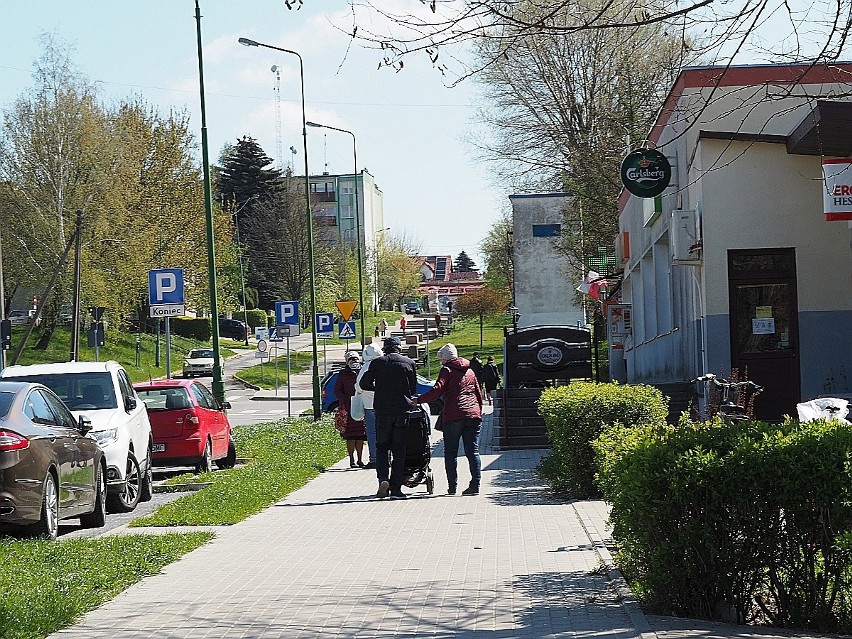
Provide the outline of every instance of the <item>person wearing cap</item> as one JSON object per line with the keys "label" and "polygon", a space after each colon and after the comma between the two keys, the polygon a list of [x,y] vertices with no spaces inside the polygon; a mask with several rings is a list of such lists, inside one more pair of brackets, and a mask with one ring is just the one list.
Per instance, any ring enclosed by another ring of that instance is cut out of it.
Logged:
{"label": "person wearing cap", "polygon": [[364,420],[368,447],[368,461],[366,468],[371,469],[375,469],[377,456],[376,451],[376,417],[374,407],[374,392],[363,390],[360,386],[360,382],[366,372],[369,368],[372,361],[376,359],[382,355],[381,350],[375,345],[371,343],[365,346],[363,350],[363,364],[358,374],[356,382],[356,393],[360,394],[363,402],[365,414]]}
{"label": "person wearing cap", "polygon": [[341,437],[346,441],[350,464],[350,468],[365,467],[363,460],[363,444],[366,438],[365,424],[364,420],[356,420],[351,417],[351,401],[356,391],[356,381],[360,366],[360,355],[354,351],[350,351],[345,354],[346,365],[338,374],[334,386],[334,391],[337,398],[339,407],[344,408],[347,412],[347,426]]}
{"label": "person wearing cap", "polygon": [[482,373],[482,381],[484,385],[489,405],[492,405],[492,392],[498,388],[501,382],[501,377],[498,369],[496,365],[494,356],[490,355],[487,358],[487,362],[484,367]]}
{"label": "person wearing cap", "polygon": [[445,467],[448,484],[448,494],[455,495],[457,490],[457,461],[460,439],[464,445],[465,454],[468,460],[471,478],[469,486],[461,493],[465,495],[479,495],[481,478],[481,462],[479,454],[479,438],[482,419],[482,411],[483,399],[480,386],[469,361],[458,356],[456,345],[449,343],[439,349],[438,353],[442,366],[435,384],[431,390],[414,399],[418,404],[427,404],[441,398],[444,403],[441,416],[445,450]]}
{"label": "person wearing cap", "polygon": [[[401,490],[404,478],[407,434],[408,412],[417,406],[412,399],[416,392],[416,382],[415,361],[401,354],[401,340],[396,337],[387,337],[383,343],[384,355],[371,361],[370,365],[358,382],[360,389],[374,392],[373,405],[376,417],[376,470],[379,487],[377,494],[379,498],[405,499],[406,495]],[[389,452],[392,460],[389,467]]]}

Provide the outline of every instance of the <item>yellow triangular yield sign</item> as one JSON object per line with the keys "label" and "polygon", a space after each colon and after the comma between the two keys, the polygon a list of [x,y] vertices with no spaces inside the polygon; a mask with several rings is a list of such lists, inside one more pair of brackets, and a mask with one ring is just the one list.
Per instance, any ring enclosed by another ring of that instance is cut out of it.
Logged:
{"label": "yellow triangular yield sign", "polygon": [[344,321],[349,321],[352,314],[357,304],[357,301],[336,301],[335,304],[341,315]]}

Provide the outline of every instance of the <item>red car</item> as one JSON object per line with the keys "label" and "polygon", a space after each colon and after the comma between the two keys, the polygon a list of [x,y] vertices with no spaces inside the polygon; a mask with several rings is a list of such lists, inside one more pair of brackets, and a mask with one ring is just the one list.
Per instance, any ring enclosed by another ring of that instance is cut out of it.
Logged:
{"label": "red car", "polygon": [[194,466],[197,473],[210,472],[214,463],[221,469],[234,467],[236,460],[236,451],[230,424],[225,411],[230,405],[226,402],[220,405],[205,385],[197,381],[178,379],[169,379],[135,384],[134,388],[140,398],[146,405],[153,435],[153,462],[155,466]]}

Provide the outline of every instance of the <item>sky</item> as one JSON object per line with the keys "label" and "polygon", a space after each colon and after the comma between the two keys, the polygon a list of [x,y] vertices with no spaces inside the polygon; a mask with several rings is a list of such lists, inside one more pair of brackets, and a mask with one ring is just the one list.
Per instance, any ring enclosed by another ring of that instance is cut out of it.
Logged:
{"label": "sky", "polygon": [[[406,59],[404,70],[378,69],[382,55],[351,43],[352,16],[346,0],[307,0],[300,11],[286,9],[283,0],[250,0],[240,3],[222,0],[200,0],[208,147],[214,163],[225,145],[247,134],[256,139],[269,156],[277,159],[276,110],[280,110],[282,165],[295,160],[297,174],[304,174],[298,58],[268,49],[240,46],[239,37],[297,51],[303,58],[307,120],[352,131],[356,137],[359,169],[369,170],[384,195],[385,224],[391,235],[406,238],[424,254],[457,255],[464,249],[481,268],[480,242],[508,204],[508,193],[493,182],[487,165],[475,160],[473,148],[464,140],[476,126],[477,86],[470,81],[452,89],[425,57]],[[32,64],[41,54],[41,35],[47,33],[73,48],[72,58],[83,76],[97,84],[100,97],[108,104],[139,95],[164,115],[172,109],[187,111],[200,145],[201,126],[195,0],[91,0],[0,1],[0,21],[7,26],[0,42],[0,108],[6,110],[32,85]],[[351,173],[354,166],[351,137],[347,134],[308,128],[309,173]],[[276,100],[276,74],[271,67],[280,67],[280,101]],[[408,5],[404,0],[387,0],[383,6]]]}

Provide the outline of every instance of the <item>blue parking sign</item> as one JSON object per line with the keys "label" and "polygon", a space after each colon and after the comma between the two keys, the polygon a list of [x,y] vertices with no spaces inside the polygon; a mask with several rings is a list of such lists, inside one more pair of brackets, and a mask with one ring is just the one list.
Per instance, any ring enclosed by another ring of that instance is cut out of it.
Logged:
{"label": "blue parking sign", "polygon": [[277,301],[275,307],[276,325],[299,324],[299,305],[298,301]]}
{"label": "blue parking sign", "polygon": [[318,334],[323,333],[328,333],[333,335],[334,331],[334,313],[316,313],[316,331]]}
{"label": "blue parking sign", "polygon": [[149,278],[149,305],[156,305],[184,304],[184,294],[183,269],[177,268],[163,269],[149,270],[148,274]]}

